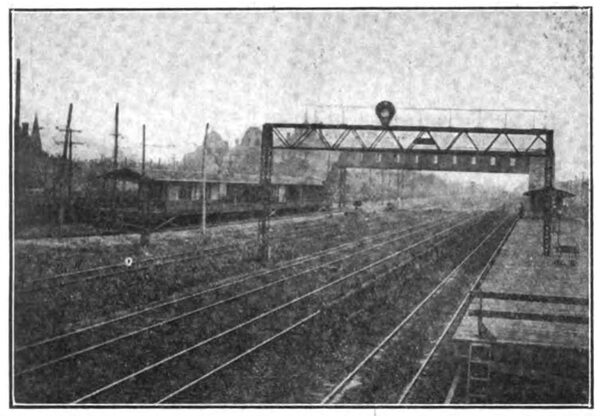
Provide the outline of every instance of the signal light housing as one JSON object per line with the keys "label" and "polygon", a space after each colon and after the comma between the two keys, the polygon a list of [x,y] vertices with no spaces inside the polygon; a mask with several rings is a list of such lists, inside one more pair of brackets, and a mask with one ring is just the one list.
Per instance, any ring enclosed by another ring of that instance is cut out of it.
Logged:
{"label": "signal light housing", "polygon": [[383,126],[388,127],[396,112],[394,105],[389,101],[382,101],[377,104],[375,108],[375,112],[380,121]]}

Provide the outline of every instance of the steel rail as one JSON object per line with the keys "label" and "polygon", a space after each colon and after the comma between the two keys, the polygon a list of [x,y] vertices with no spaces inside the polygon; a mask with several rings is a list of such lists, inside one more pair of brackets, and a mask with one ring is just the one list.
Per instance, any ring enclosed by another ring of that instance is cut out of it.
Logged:
{"label": "steel rail", "polygon": [[163,259],[155,259],[149,260],[143,264],[129,268],[124,265],[120,266],[122,269],[102,274],[91,274],[86,277],[84,272],[82,276],[76,277],[73,280],[59,281],[50,278],[34,281],[29,281],[29,285],[24,285],[25,287],[16,288],[14,293],[30,293],[57,289],[65,286],[84,283],[91,280],[112,278],[117,276],[139,272],[146,270],[152,267],[163,267],[178,262],[185,262],[200,259],[202,255],[207,255],[216,252],[220,255],[228,254],[236,251],[245,249],[244,244],[238,245],[226,245],[218,247],[213,247],[204,249],[186,258],[187,253],[179,253],[171,256],[167,256]]}
{"label": "steel rail", "polygon": [[[279,224],[279,223],[292,222],[296,219],[305,219],[305,221],[298,221],[299,223],[315,221],[329,215],[339,215],[342,213],[337,209],[332,209],[326,212],[306,213],[302,213],[286,215],[279,215],[273,218],[272,222]],[[257,225],[257,217],[248,218],[248,219],[219,222],[207,224],[207,229],[212,232],[214,229],[219,227],[240,230],[249,225]],[[178,226],[165,228],[164,232],[194,230],[200,230],[202,225],[190,225],[188,226]],[[160,230],[161,233],[164,230]]]}
{"label": "steel rail", "polygon": [[444,400],[444,404],[451,404],[455,394],[459,381],[460,383],[461,374],[463,370],[463,366],[459,365],[455,372],[455,374],[450,387],[448,391]]}
{"label": "steel rail", "polygon": [[[353,245],[358,244],[362,240],[382,237],[396,233],[406,231],[422,226],[429,224],[435,223],[439,223],[452,220],[464,214],[462,213],[454,213],[445,217],[432,220],[424,221],[412,226],[402,228],[400,231],[394,230],[382,232],[378,230],[364,237],[359,238],[358,240],[353,240],[321,251],[318,253],[325,252],[331,250],[337,250],[337,248],[347,245]],[[315,253],[310,253],[302,256],[297,257],[293,259],[293,261],[307,257],[312,257]],[[394,221],[394,226],[396,223]],[[385,224],[388,226],[390,224]]]}
{"label": "steel rail", "polygon": [[[98,272],[101,272],[107,269],[118,268],[122,268],[126,267],[122,262],[108,265],[79,270],[54,275],[46,278],[34,279],[28,280],[27,283],[40,283],[62,279],[69,278],[76,276]],[[230,247],[231,244],[227,245],[203,247],[199,250],[192,250],[183,252],[151,257],[139,260],[135,263],[136,265],[169,259],[171,258],[201,253],[208,250],[216,250]],[[130,267],[128,271],[132,270]]]}
{"label": "steel rail", "polygon": [[[161,266],[170,264],[174,261],[188,261],[201,258],[200,256],[214,252],[221,254],[244,248],[253,243],[251,239],[247,241],[239,243],[205,247],[198,250],[193,250],[138,260],[134,267],[128,267],[121,263],[81,270],[53,276],[48,278],[34,279],[29,280],[23,283],[23,286],[37,284],[49,283],[57,280],[78,277],[82,277],[71,281],[57,283],[57,285],[62,285],[81,282],[96,278],[101,278],[112,277],[120,274],[131,273],[143,270],[153,266]],[[311,231],[316,227],[311,225],[309,230],[296,230],[291,234],[294,236],[302,235],[304,231]],[[101,272],[112,269],[120,269],[115,271],[102,274],[93,274],[97,272]],[[284,238],[289,238],[289,236],[276,236],[275,239]],[[18,292],[28,290],[29,288],[15,290]],[[90,273],[92,276],[85,276]]]}
{"label": "steel rail", "polygon": [[464,309],[468,304],[471,299],[473,292],[478,286],[483,278],[486,276],[499,252],[512,232],[518,218],[515,218],[512,223],[478,276],[475,282],[472,284],[470,289],[464,297],[442,332],[429,352],[421,364],[418,370],[403,390],[398,401],[398,405],[404,402],[411,391],[440,346],[457,319],[464,314]]}
{"label": "steel rail", "polygon": [[233,364],[248,355],[272,342],[296,328],[311,320],[317,316],[323,311],[318,310],[305,317],[297,321],[283,330],[278,332],[274,335],[247,350],[215,368],[196,379],[173,392],[165,396],[155,403],[157,404],[161,404],[184,391]]}
{"label": "steel rail", "polygon": [[359,250],[351,253],[347,255],[319,265],[268,283],[264,285],[246,291],[180,314],[144,327],[142,327],[118,336],[47,361],[18,372],[15,376],[20,376],[30,373],[92,351],[97,349],[131,337],[163,326],[180,320],[207,310],[245,297],[290,280],[323,268],[330,265],[341,262],[360,253],[373,250],[404,238],[408,236],[423,231],[419,230],[411,233],[402,235]]}
{"label": "steel rail", "polygon": [[[223,364],[199,377],[191,382],[162,398],[157,403],[158,405],[188,389],[191,387],[233,364],[245,356],[255,351],[269,343],[271,340],[266,340],[244,352]],[[361,291],[374,284],[381,278],[389,275],[395,271],[411,263],[415,259],[411,259],[396,265],[391,269],[379,274],[370,280],[368,284],[363,286],[359,290]],[[434,249],[438,243],[435,244],[427,248],[428,252]],[[280,332],[285,333],[291,328],[289,327]],[[321,313],[323,310],[318,310],[315,314]],[[449,237],[447,236],[440,241],[444,241]],[[303,321],[311,316],[309,316],[300,320]],[[327,304],[325,308],[330,307],[331,306]],[[297,323],[291,325],[296,327]]]}
{"label": "steel rail", "polygon": [[[47,290],[52,290],[56,288],[74,284],[80,284],[92,280],[102,278],[111,278],[117,276],[139,272],[154,267],[163,267],[178,262],[186,262],[203,259],[201,258],[216,251],[218,255],[224,255],[239,251],[243,251],[247,249],[255,243],[251,239],[239,244],[230,244],[213,247],[208,247],[200,250],[163,256],[151,259],[145,259],[141,261],[141,265],[127,269],[125,265],[113,265],[117,270],[103,274],[95,274],[61,282],[56,282],[52,286],[30,287],[22,287],[15,289],[15,293],[29,293]],[[311,225],[309,229],[294,230],[291,234],[286,236],[278,235],[273,238],[277,240],[292,238],[305,238],[307,234],[317,228],[321,230],[325,227],[334,227],[339,224],[319,224],[315,225]],[[52,283],[58,277],[31,280],[27,282],[28,285],[35,284],[39,284]],[[84,275],[88,270],[83,270],[80,275]]]}
{"label": "steel rail", "polygon": [[496,231],[505,222],[500,222],[500,224],[489,233],[469,254],[432,289],[426,297],[422,299],[402,321],[385,337],[370,352],[354,369],[347,374],[345,378],[334,387],[320,403],[324,404],[332,400],[363,367],[413,318],[420,309],[439,292],[439,289],[449,282],[452,277],[459,271],[469,258],[471,258],[482,246],[487,240],[493,236]]}
{"label": "steel rail", "polygon": [[[298,219],[306,218],[307,222],[312,221],[328,215],[340,215],[339,209],[335,208],[325,212],[308,212],[285,215],[287,214],[278,215],[273,218],[272,222],[283,222]],[[206,228],[211,232],[220,231],[214,229],[223,228],[230,228],[240,230],[249,225],[255,225],[257,222],[257,217],[250,217],[247,219],[208,223]],[[66,240],[70,238],[103,237],[108,236],[130,236],[140,234],[131,229],[125,230],[107,229],[96,233],[87,233],[73,236],[55,237],[55,239],[62,240]],[[155,233],[172,232],[201,229],[201,226],[196,225],[178,226],[167,227],[154,232]],[[39,238],[24,238],[20,241],[27,242],[34,242]]]}
{"label": "steel rail", "polygon": [[380,234],[376,234],[341,244],[337,246],[326,249],[319,252],[299,257],[284,263],[275,268],[266,270],[260,270],[223,279],[214,283],[216,286],[206,288],[196,292],[173,299],[168,300],[106,320],[38,341],[19,347],[15,347],[15,352],[18,352],[62,339],[126,319],[131,318],[150,311],[178,303],[196,297],[252,279],[261,277],[299,265],[318,258],[333,254],[364,242],[391,235],[395,233],[403,233],[409,230],[419,227],[442,223],[460,215],[455,215],[449,217],[431,221],[427,221],[396,231],[391,231]]}
{"label": "steel rail", "polygon": [[[190,255],[192,260],[197,256],[204,254],[207,251],[216,251],[229,248],[234,249],[239,248],[240,245],[245,245],[251,242],[252,239],[242,244],[226,244],[218,246],[214,246],[204,247],[198,250],[191,250],[183,252],[164,255],[139,260],[135,265],[142,265],[141,267],[125,268],[125,264],[119,263],[99,266],[81,270],[77,270],[58,274],[44,278],[31,279],[23,282],[23,285],[40,284],[57,280],[70,278],[112,269],[124,269],[113,272],[116,274],[125,273],[129,273],[147,268],[144,264],[154,262],[158,263],[164,260],[176,259]],[[294,228],[292,235],[317,228],[328,227],[333,227],[338,224],[314,224],[316,220],[312,220],[313,224],[305,224],[299,222],[302,226],[298,228],[293,222],[287,223],[283,222],[276,225],[292,225]],[[97,277],[108,277],[113,275],[111,272]],[[289,238],[289,236],[283,236],[277,235],[273,238]]]}
{"label": "steel rail", "polygon": [[287,308],[301,301],[317,294],[333,286],[343,282],[387,261],[396,257],[412,248],[431,240],[440,235],[448,232],[469,221],[473,221],[473,218],[468,218],[446,229],[434,234],[380,259],[370,264],[332,281],[320,287],[293,299],[230,328],[220,333],[199,342],[176,353],[168,356],[158,361],[104,386],[75,400],[72,404],[77,404],[138,376],[163,364],[198,348],[269,316],[279,311]]}

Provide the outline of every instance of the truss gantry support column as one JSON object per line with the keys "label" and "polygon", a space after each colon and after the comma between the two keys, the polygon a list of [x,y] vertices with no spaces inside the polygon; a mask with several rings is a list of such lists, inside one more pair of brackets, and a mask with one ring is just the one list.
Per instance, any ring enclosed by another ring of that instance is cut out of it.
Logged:
{"label": "truss gantry support column", "polygon": [[[554,212],[554,198],[552,192],[548,192],[546,200],[547,205],[544,210],[543,227],[543,252],[544,256],[550,256],[552,243],[551,238],[552,220]],[[546,136],[546,151],[544,169],[544,188],[550,191],[550,190],[554,185],[555,164],[553,140],[553,131],[549,130]]]}
{"label": "truss gantry support column", "polygon": [[347,173],[347,169],[343,167],[341,167],[339,171],[339,175],[338,192],[339,193],[338,206],[339,208],[343,208],[345,206],[346,202],[346,189]]}
{"label": "truss gantry support column", "polygon": [[270,259],[270,247],[269,234],[271,210],[272,188],[273,154],[273,128],[271,124],[263,124],[262,133],[260,163],[260,175],[259,182],[261,190],[262,209],[262,213],[259,219],[258,230],[259,228],[258,245],[258,257],[261,261],[266,262]]}

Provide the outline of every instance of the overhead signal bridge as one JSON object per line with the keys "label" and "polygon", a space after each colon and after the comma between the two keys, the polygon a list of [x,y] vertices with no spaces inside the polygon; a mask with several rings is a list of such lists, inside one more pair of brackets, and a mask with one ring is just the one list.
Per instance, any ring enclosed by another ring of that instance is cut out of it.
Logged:
{"label": "overhead signal bridge", "polygon": [[[555,163],[553,130],[539,129],[434,126],[412,125],[389,125],[395,111],[392,103],[382,101],[375,110],[382,125],[323,124],[319,123],[268,123],[263,125],[261,149],[260,182],[263,186],[263,215],[259,222],[260,257],[264,260],[269,259],[269,218],[272,193],[273,150],[332,151],[341,153],[337,164],[338,168],[398,169],[417,170],[528,174],[530,188],[553,189]],[[549,256],[551,247],[551,235],[552,207],[550,203],[544,213],[543,253]]]}
{"label": "overhead signal bridge", "polygon": [[341,151],[342,155],[337,163],[339,168],[399,169],[532,174],[537,167],[545,167],[545,161],[551,151],[553,138],[552,130],[466,127],[399,126],[308,124],[279,123],[264,126],[270,126],[273,138],[272,149],[327,151]]}

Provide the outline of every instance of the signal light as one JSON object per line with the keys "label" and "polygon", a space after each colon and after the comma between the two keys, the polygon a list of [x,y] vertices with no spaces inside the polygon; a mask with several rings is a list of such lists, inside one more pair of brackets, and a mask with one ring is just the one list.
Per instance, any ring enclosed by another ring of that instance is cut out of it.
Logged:
{"label": "signal light", "polygon": [[381,101],[376,105],[375,110],[376,114],[380,121],[383,126],[388,127],[395,114],[395,108],[393,104],[389,101]]}

